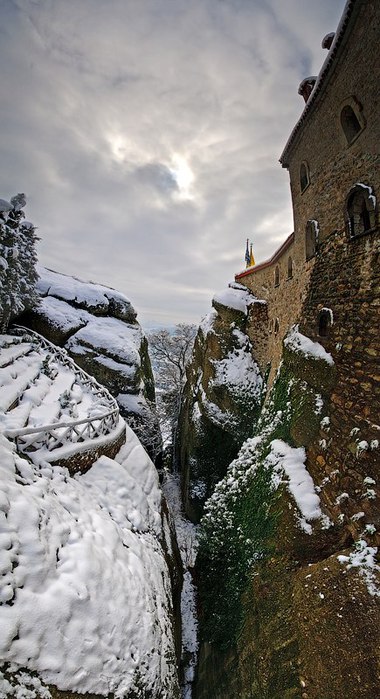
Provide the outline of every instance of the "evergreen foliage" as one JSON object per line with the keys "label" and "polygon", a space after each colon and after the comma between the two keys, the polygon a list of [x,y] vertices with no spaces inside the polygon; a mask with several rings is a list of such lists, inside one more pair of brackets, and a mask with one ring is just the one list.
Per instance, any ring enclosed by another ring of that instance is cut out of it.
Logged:
{"label": "evergreen foliage", "polygon": [[23,220],[25,216],[23,209],[26,202],[24,194],[18,194],[12,198],[10,203],[0,199],[0,331],[5,333],[12,320],[26,310],[33,308],[38,305],[39,299],[35,286],[38,276],[36,269],[37,257],[35,249],[37,239],[34,226],[30,223]]}

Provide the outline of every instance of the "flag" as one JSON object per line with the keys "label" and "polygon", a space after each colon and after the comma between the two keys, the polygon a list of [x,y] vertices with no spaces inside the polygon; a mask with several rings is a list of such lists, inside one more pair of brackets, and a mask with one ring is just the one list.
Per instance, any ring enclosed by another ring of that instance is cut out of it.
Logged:
{"label": "flag", "polygon": [[251,267],[255,265],[255,261],[252,248],[253,247],[251,242],[250,247],[249,262],[249,266]]}
{"label": "flag", "polygon": [[247,237],[246,248],[245,257],[246,267],[249,267],[250,265],[250,259],[249,244],[249,240]]}

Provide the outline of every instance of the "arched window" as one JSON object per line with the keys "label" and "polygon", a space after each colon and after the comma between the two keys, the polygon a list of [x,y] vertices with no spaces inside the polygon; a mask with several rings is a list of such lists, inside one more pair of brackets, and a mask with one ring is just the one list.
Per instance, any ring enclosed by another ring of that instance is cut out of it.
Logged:
{"label": "arched window", "polygon": [[275,287],[279,286],[280,282],[280,275],[279,268],[277,265],[275,269],[274,279],[274,283]]}
{"label": "arched window", "polygon": [[306,189],[310,182],[309,171],[309,169],[307,163],[303,162],[301,165],[300,170],[300,184],[301,192],[302,192]]}
{"label": "arched window", "polygon": [[348,145],[353,141],[357,134],[361,131],[362,127],[356,114],[353,109],[351,105],[345,105],[342,110],[340,116],[341,125],[346,138]]}
{"label": "arched window", "polygon": [[317,247],[319,234],[319,229],[318,222],[314,220],[310,220],[307,222],[306,229],[305,245],[306,249],[306,260],[311,259],[315,255]]}
{"label": "arched window", "polygon": [[326,309],[321,309],[319,316],[318,333],[320,337],[324,337],[328,336],[331,323],[331,312]]}
{"label": "arched window", "polygon": [[274,334],[277,335],[279,331],[279,319],[277,318],[275,319],[274,328]]}
{"label": "arched window", "polygon": [[346,202],[346,210],[345,214],[347,230],[349,236],[354,237],[371,230],[376,224],[375,210],[376,204],[376,200],[371,187],[358,183],[349,192]]}
{"label": "arched window", "polygon": [[292,258],[290,255],[288,258],[287,274],[287,278],[290,279],[293,277],[293,265]]}

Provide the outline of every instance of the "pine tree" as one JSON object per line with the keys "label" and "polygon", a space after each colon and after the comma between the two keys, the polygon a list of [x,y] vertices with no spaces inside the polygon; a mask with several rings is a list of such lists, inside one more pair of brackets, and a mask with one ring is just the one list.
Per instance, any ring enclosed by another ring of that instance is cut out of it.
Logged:
{"label": "pine tree", "polygon": [[26,202],[24,194],[18,194],[12,198],[10,203],[0,199],[0,332],[6,332],[10,322],[24,311],[33,308],[38,305],[39,299],[35,286],[38,276],[36,269],[37,258],[35,248],[37,239],[34,226],[30,223],[23,220],[25,216],[23,209]]}

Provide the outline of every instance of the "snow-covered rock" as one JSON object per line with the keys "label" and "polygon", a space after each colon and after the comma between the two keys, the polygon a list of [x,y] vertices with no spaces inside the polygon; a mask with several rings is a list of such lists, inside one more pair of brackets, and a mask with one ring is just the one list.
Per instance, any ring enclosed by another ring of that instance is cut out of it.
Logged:
{"label": "snow-covered rock", "polygon": [[249,305],[258,301],[247,289],[230,287],[224,292],[213,297],[214,310],[201,322],[195,343],[193,358],[188,370],[180,421],[179,441],[181,466],[183,471],[183,481],[186,485],[186,501],[187,513],[195,519],[199,516],[203,503],[211,494],[218,480],[224,476],[228,465],[236,455],[245,438],[251,435],[261,404],[264,382],[258,365],[254,358],[252,345],[246,331]]}
{"label": "snow-covered rock", "polygon": [[[162,546],[161,497],[156,470],[132,430],[127,427],[127,441],[115,459],[101,457],[86,474],[70,477],[66,469],[46,465],[38,469],[20,457],[7,439],[0,434],[0,629],[0,661],[7,673],[7,678],[0,672],[0,694],[22,696],[51,696],[46,688],[41,694],[41,683],[76,693],[91,693],[126,698],[149,696],[153,699],[174,699],[178,690],[171,612],[171,590],[169,573]],[[27,685],[38,689],[37,693],[24,693]]]}
{"label": "snow-covered rock", "polygon": [[[121,414],[130,422],[153,459],[161,452],[158,422],[154,409],[155,396],[154,381],[149,358],[146,339],[136,319],[136,313],[130,302],[123,294],[102,285],[84,281],[39,267],[38,290],[42,298],[40,306],[21,319],[22,323],[42,334],[55,344],[63,346],[81,367],[109,389],[118,401]],[[140,410],[143,402],[145,410]],[[141,406],[135,409],[139,401]]]}
{"label": "snow-covered rock", "polygon": [[40,266],[38,266],[38,271],[40,278],[37,287],[41,296],[45,296],[49,295],[67,302],[72,306],[86,310],[96,315],[110,315],[128,322],[133,322],[136,318],[136,313],[130,301],[121,293],[111,288],[91,282],[85,282],[74,277],[58,273]]}

